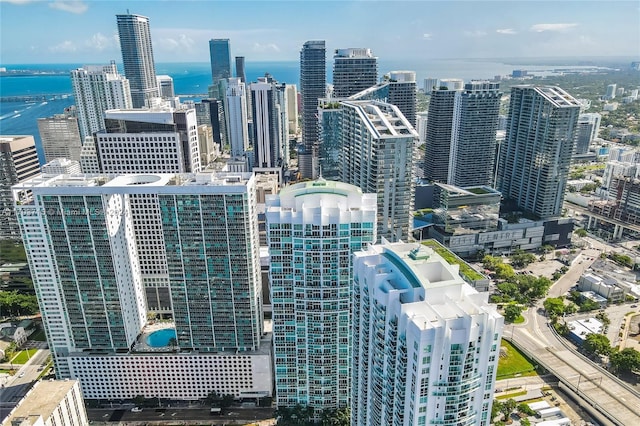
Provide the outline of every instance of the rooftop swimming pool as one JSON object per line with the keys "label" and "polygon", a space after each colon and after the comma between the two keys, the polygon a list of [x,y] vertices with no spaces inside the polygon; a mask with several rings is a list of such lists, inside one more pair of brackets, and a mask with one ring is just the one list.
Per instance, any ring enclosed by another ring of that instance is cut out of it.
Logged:
{"label": "rooftop swimming pool", "polygon": [[154,332],[148,335],[146,339],[146,343],[151,347],[157,348],[158,347],[164,347],[169,346],[169,341],[177,337],[175,329],[171,328],[166,328]]}

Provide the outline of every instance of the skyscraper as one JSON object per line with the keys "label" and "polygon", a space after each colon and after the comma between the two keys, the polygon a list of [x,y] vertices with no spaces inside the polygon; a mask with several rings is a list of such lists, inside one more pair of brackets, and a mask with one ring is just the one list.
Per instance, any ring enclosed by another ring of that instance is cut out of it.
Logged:
{"label": "skyscraper", "polygon": [[299,169],[303,178],[316,178],[318,174],[318,153],[319,131],[317,113],[318,99],[325,97],[326,89],[326,49],[324,40],[305,41],[300,53],[300,85],[302,105],[302,145],[298,154]]}
{"label": "skyscraper", "polygon": [[282,150],[279,131],[280,127],[279,116],[275,100],[275,89],[274,84],[265,77],[260,77],[257,83],[250,83],[250,88],[252,100],[253,132],[254,133],[253,140],[255,159],[255,167],[262,168],[274,168],[282,164]]}
{"label": "skyscraper", "polygon": [[417,89],[415,71],[392,71],[385,75],[383,81],[353,95],[349,96],[349,100],[377,100],[396,105],[408,121],[416,128],[416,115],[417,101],[416,95]]}
{"label": "skyscraper", "polygon": [[349,101],[340,101],[340,125],[339,129],[342,147],[340,151],[341,181],[359,187],[363,192],[377,194],[378,235],[390,241],[407,240],[411,226],[411,215],[413,204],[414,187],[413,174],[413,156],[415,144],[418,137],[417,133],[396,106],[378,101]]}
{"label": "skyscraper", "polygon": [[243,83],[246,83],[245,62],[245,57],[243,56],[236,56],[235,58],[236,72],[236,77],[240,78]]}
{"label": "skyscraper", "polygon": [[354,253],[353,338],[351,424],[359,426],[412,424],[417,425],[439,424],[488,426],[492,420],[490,416],[499,357],[503,319],[487,301],[487,293],[479,293],[461,278],[456,265],[450,265],[432,249],[418,244],[385,243]]}
{"label": "skyscraper", "polygon": [[108,65],[91,65],[71,71],[71,79],[80,130],[80,137],[83,142],[87,136],[91,136],[93,133],[104,129],[104,111],[112,109],[133,109],[129,80],[118,73],[115,62],[113,61]]}
{"label": "skyscraper", "polygon": [[67,113],[63,114],[57,114],[51,117],[37,119],[38,128],[42,142],[45,158],[45,162],[49,162],[57,158],[65,158],[79,162],[82,146],[82,142],[80,136],[79,121],[75,114]]}
{"label": "skyscraper", "polygon": [[12,185],[25,181],[40,173],[40,168],[35,143],[33,136],[6,136],[2,135],[0,138],[0,212],[3,217],[2,227],[0,225],[0,239],[20,239],[20,232],[13,207],[14,202],[11,190]]}
{"label": "skyscraper", "polygon": [[128,14],[124,15],[116,15],[125,76],[129,80],[133,108],[141,108],[149,105],[149,99],[159,96],[149,23],[149,18],[139,15]]}
{"label": "skyscraper", "polygon": [[578,120],[577,141],[575,154],[586,154],[589,150],[591,142],[597,137],[601,120],[601,115],[596,113],[588,113],[584,114],[580,114]]}
{"label": "skyscraper", "polygon": [[209,42],[210,60],[211,64],[212,79],[212,83],[214,87],[214,91],[217,87],[218,94],[224,94],[224,92],[220,93],[218,87],[221,80],[225,80],[229,78],[233,77],[231,70],[231,62],[230,43],[229,39],[211,39]]}
{"label": "skyscraper", "polygon": [[500,101],[502,94],[499,90],[499,84],[486,81],[473,81],[464,86],[463,90],[456,90],[441,88],[432,91],[427,121],[425,154],[424,159],[424,177],[435,182],[447,183],[462,187],[482,185],[489,185],[493,183],[494,158]]}
{"label": "skyscraper", "polygon": [[497,173],[497,188],[505,197],[513,200],[519,208],[526,210],[542,218],[548,218],[560,215],[572,155],[575,149],[577,124],[581,104],[563,89],[552,86],[513,86],[511,92],[506,139],[500,151],[500,161]]}
{"label": "skyscraper", "polygon": [[[214,391],[221,394],[270,396],[272,387],[269,335],[263,337],[261,288],[255,182],[251,174],[144,174],[135,175],[53,176],[34,178],[13,187],[14,197],[24,201],[15,206],[25,241],[43,322],[59,378],[75,377],[81,381],[84,397],[92,399],[130,399],[143,394],[146,398],[199,399]],[[170,308],[162,314],[174,321],[161,323],[163,337],[157,335],[158,326],[146,327],[148,313],[143,282],[146,269],[155,272],[155,279],[169,283]],[[150,239],[160,241],[155,256],[140,255],[142,249],[150,250]],[[159,221],[147,220],[157,216]]]}
{"label": "skyscraper", "polygon": [[355,94],[376,84],[378,75],[377,57],[374,57],[370,49],[366,48],[349,48],[347,49],[336,49],[334,54],[333,75],[333,81],[334,97],[339,98],[344,98]]}
{"label": "skyscraper", "polygon": [[247,97],[245,84],[241,82],[240,78],[229,78],[226,92],[225,105],[224,109],[225,111],[228,142],[230,146],[231,156],[236,158],[243,157],[249,146],[247,107]]}
{"label": "skyscraper", "polygon": [[322,410],[348,407],[350,395],[351,344],[350,315],[351,304],[352,254],[376,240],[376,194],[364,194],[357,187],[339,182],[319,180],[285,187],[278,195],[267,199],[266,219],[270,261],[271,300],[273,307],[274,354],[276,398],[278,407],[292,407],[298,404],[315,408],[317,418]]}

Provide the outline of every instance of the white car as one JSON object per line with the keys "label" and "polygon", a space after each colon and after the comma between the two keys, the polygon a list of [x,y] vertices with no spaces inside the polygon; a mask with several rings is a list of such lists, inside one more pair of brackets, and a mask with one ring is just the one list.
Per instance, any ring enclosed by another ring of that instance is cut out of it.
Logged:
{"label": "white car", "polygon": [[144,410],[141,408],[137,407],[133,407],[131,410],[131,412],[141,412]]}
{"label": "white car", "polygon": [[20,378],[24,377],[25,373],[26,372],[22,372],[19,374],[19,378]]}

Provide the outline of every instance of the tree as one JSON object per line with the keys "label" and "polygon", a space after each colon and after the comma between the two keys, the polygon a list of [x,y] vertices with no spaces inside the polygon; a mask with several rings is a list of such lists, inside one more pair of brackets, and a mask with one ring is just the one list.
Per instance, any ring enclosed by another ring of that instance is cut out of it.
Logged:
{"label": "tree", "polygon": [[640,370],[640,352],[639,352],[633,348],[626,348],[621,351],[616,351],[611,354],[610,359],[611,365],[614,371],[621,373],[626,373],[634,371]]}
{"label": "tree", "polygon": [[507,280],[514,277],[515,273],[513,267],[510,265],[502,263],[496,265],[495,270],[496,278],[498,279]]}
{"label": "tree", "polygon": [[609,340],[606,335],[601,334],[591,333],[587,334],[583,343],[583,347],[587,352],[598,355],[608,355],[611,351],[611,345]]}
{"label": "tree", "polygon": [[525,252],[522,250],[517,250],[510,256],[512,267],[519,269],[523,268],[534,262],[535,262],[536,258],[534,254]]}
{"label": "tree", "polygon": [[350,426],[350,409],[347,407],[339,409],[333,410],[329,409],[323,410],[321,418],[321,426]]}
{"label": "tree", "polygon": [[527,415],[532,416],[536,414],[535,410],[531,409],[527,403],[519,403],[517,407],[518,412],[523,413]]}
{"label": "tree", "polygon": [[563,299],[559,297],[555,298],[552,297],[547,299],[543,302],[543,306],[545,310],[550,317],[556,317],[561,315],[565,312],[565,308]]}
{"label": "tree", "polygon": [[511,398],[509,398],[503,403],[502,410],[501,410],[504,415],[504,418],[507,422],[510,418],[510,416],[514,409],[516,408],[517,404],[515,400]]}
{"label": "tree", "polygon": [[506,321],[511,323],[512,322],[516,321],[520,316],[522,312],[522,308],[519,306],[515,304],[508,304],[504,309],[504,316]]}
{"label": "tree", "polygon": [[524,418],[520,420],[520,425],[523,426],[531,426],[531,422],[526,418]]}
{"label": "tree", "polygon": [[499,401],[500,400],[494,399],[492,406],[491,417],[491,419],[494,419],[498,414],[502,412],[503,408],[503,404]]}
{"label": "tree", "polygon": [[219,405],[220,405],[220,408],[227,408],[231,407],[234,403],[235,399],[234,395],[230,394],[226,394],[224,395],[223,395]]}
{"label": "tree", "polygon": [[579,237],[586,237],[588,234],[587,230],[583,229],[584,228],[580,228],[573,232]]}

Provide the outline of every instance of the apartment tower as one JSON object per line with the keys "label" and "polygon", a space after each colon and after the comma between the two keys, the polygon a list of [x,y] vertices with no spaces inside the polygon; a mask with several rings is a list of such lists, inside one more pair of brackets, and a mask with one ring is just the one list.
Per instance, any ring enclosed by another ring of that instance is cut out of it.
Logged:
{"label": "apartment tower", "polygon": [[487,426],[492,422],[490,417],[500,350],[503,319],[487,301],[487,293],[479,293],[460,277],[457,265],[451,265],[430,248],[419,244],[384,242],[354,254],[353,309],[353,334],[351,424],[357,426],[380,425],[426,425],[433,424],[475,426]]}
{"label": "apartment tower", "polygon": [[116,15],[125,76],[129,81],[133,108],[142,108],[151,104],[149,99],[159,97],[149,22],[149,18],[133,14]]}
{"label": "apartment tower", "polygon": [[[81,381],[84,397],[92,399],[132,399],[138,395],[171,399],[200,399],[212,391],[237,396],[270,396],[272,385],[269,336],[263,336],[263,326],[255,184],[250,174],[161,174],[145,173],[132,175],[52,176],[31,179],[12,188],[17,200],[21,195],[24,201],[16,206],[47,336],[59,378],[76,378]],[[157,279],[169,282],[170,310],[162,315],[171,321],[147,328],[148,307],[145,297],[144,274],[149,275],[152,269]],[[150,250],[148,235],[159,241],[156,255],[140,255],[140,249]],[[159,327],[166,336],[158,341],[152,338]],[[147,220],[158,215],[159,221]]]}
{"label": "apartment tower", "polygon": [[305,41],[300,53],[300,86],[302,106],[302,145],[299,150],[298,155],[299,170],[302,177],[314,179],[318,177],[318,154],[319,132],[317,113],[318,100],[325,97],[326,91],[326,49],[324,40]]}
{"label": "apartment tower", "polygon": [[461,186],[492,185],[500,99],[502,94],[499,90],[499,84],[486,81],[473,81],[465,85],[463,89],[449,89],[446,85],[432,91],[427,121],[425,154],[423,169],[425,178],[431,181]]}
{"label": "apartment tower", "polygon": [[396,106],[387,103],[375,101],[341,101],[340,106],[340,124],[339,131],[342,148],[340,152],[340,180],[358,187],[365,193],[377,193],[377,234],[391,241],[408,240],[411,225],[411,213],[413,209],[414,184],[413,177],[413,160],[414,148],[418,134]]}
{"label": "apartment tower", "polygon": [[378,72],[377,57],[374,57],[370,49],[366,48],[349,48],[347,49],[336,49],[334,54],[333,75],[333,97],[338,98],[343,98],[348,97],[377,84]]}
{"label": "apartment tower", "polygon": [[514,201],[518,207],[534,214],[544,219],[560,215],[572,156],[575,149],[578,118],[581,104],[563,89],[552,86],[523,86],[512,86],[506,137],[500,152],[499,166],[497,173],[497,188],[505,197]]}
{"label": "apartment tower", "polygon": [[71,79],[80,130],[81,141],[96,132],[104,129],[104,111],[114,109],[133,109],[129,80],[118,73],[115,62],[113,61],[108,65],[90,65],[70,71]]}
{"label": "apartment tower", "polygon": [[316,417],[320,417],[322,410],[331,410],[348,407],[350,398],[351,350],[351,305],[352,255],[376,240],[376,194],[363,194],[358,187],[338,182],[318,180],[296,184],[283,188],[279,195],[267,197],[266,208],[267,235],[270,255],[269,273],[273,311],[274,361],[276,400],[278,407],[293,407],[298,404],[314,408]]}

